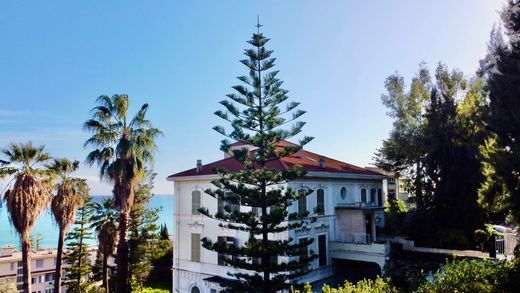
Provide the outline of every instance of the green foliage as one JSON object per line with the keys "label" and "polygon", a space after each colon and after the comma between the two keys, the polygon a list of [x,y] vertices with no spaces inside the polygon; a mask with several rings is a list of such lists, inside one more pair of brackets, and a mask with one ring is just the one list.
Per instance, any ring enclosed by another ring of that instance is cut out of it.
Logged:
{"label": "green foliage", "polygon": [[160,228],[160,233],[159,231],[160,236],[159,236],[161,240],[168,240],[170,239],[170,235],[166,224],[162,224]]}
{"label": "green foliage", "polygon": [[386,203],[386,207],[384,212],[385,214],[385,221],[384,232],[387,234],[396,236],[402,234],[404,225],[405,218],[408,212],[408,208],[403,200],[396,198],[397,199],[390,200]]}
{"label": "green foliage", "polygon": [[500,38],[494,37],[496,41],[491,44],[490,53],[495,61],[485,73],[487,77],[487,88],[489,92],[489,106],[490,114],[487,122],[496,146],[488,156],[487,163],[494,169],[490,173],[494,175],[493,179],[498,179],[496,184],[488,183],[488,189],[496,190],[491,196],[497,195],[498,199],[493,201],[505,202],[508,206],[516,223],[520,223],[520,143],[520,117],[518,113],[520,107],[519,90],[518,86],[520,77],[520,31],[520,2],[512,0],[508,0],[501,14],[503,26],[508,39],[507,43]]}
{"label": "green foliage", "polygon": [[486,103],[482,79],[465,80],[461,72],[456,70],[449,71],[446,66],[439,64],[433,79],[425,66],[421,63],[419,72],[412,81],[410,89],[406,92],[403,78],[397,74],[392,75],[386,80],[387,94],[383,96],[383,102],[390,110],[389,114],[395,121],[390,136],[376,154],[376,164],[387,170],[406,175],[410,179],[409,190],[416,205],[416,210],[408,214],[404,225],[400,225],[401,215],[394,219],[390,213],[390,233],[406,233],[419,244],[434,246],[465,248],[470,247],[474,231],[483,225],[485,215],[478,203],[478,190],[483,181],[480,146],[485,142],[485,126],[482,120]]}
{"label": "green foliage", "polygon": [[[379,277],[374,280],[369,280],[365,279],[353,284],[346,280],[344,283],[344,285],[337,288],[331,288],[329,285],[325,284],[322,289],[322,293],[397,293],[398,291],[395,287],[391,285],[391,281],[383,279]],[[302,291],[291,288],[291,293],[312,293],[312,287],[307,283]]]}
{"label": "green foliage", "polygon": [[91,272],[91,266],[88,249],[87,240],[93,239],[92,234],[90,231],[90,220],[92,215],[93,205],[90,197],[86,197],[84,200],[84,205],[79,208],[77,213],[76,220],[71,231],[68,233],[66,238],[67,252],[63,258],[68,265],[64,268],[67,273],[63,283],[68,289],[67,291],[72,293],[81,292],[85,292],[92,286],[88,279],[88,276]]}
{"label": "green foliage", "polygon": [[129,99],[127,95],[116,95],[109,97],[104,95],[97,98],[97,106],[92,109],[92,117],[83,124],[84,130],[92,135],[83,146],[95,148],[87,155],[86,162],[91,165],[98,164],[100,176],[113,183],[114,207],[120,211],[119,220],[119,238],[117,252],[117,288],[118,292],[128,293],[128,281],[129,245],[127,239],[129,217],[134,201],[137,184],[146,176],[147,166],[153,165],[157,137],[163,135],[159,129],[152,127],[151,121],[147,119],[146,115],[149,105],[144,103],[132,118],[129,114]]}
{"label": "green foliage", "polygon": [[[268,235],[302,227],[313,220],[308,214],[288,213],[289,206],[296,200],[305,197],[313,191],[307,190],[299,194],[290,189],[283,189],[279,186],[304,174],[299,166],[288,169],[273,168],[269,162],[285,156],[293,155],[313,138],[305,137],[296,144],[285,141],[300,134],[305,123],[298,119],[306,112],[298,109],[299,103],[288,101],[287,90],[282,88],[283,82],[277,78],[278,71],[271,70],[275,62],[271,51],[264,47],[269,40],[259,30],[248,43],[253,47],[245,50],[246,59],[239,61],[248,68],[249,75],[237,77],[244,84],[234,86],[235,93],[227,95],[228,99],[221,101],[224,110],[215,111],[215,114],[231,124],[231,132],[220,126],[213,127],[216,131],[232,140],[255,148],[254,152],[244,147],[230,150],[230,143],[227,139],[222,141],[221,149],[231,155],[244,166],[241,171],[231,173],[225,170],[216,170],[222,178],[213,182],[216,189],[206,191],[209,195],[222,200],[225,204],[224,210],[211,215],[205,207],[198,210],[204,215],[221,221],[221,226],[233,230],[242,231],[249,234],[247,241],[240,247],[215,239],[202,238],[202,245],[207,249],[229,256],[224,258],[225,263],[241,270],[231,275],[239,282],[228,282],[227,292],[275,292],[286,289],[293,279],[308,272],[309,264],[316,256],[311,250],[309,257],[300,257],[305,249],[312,243],[312,239],[298,243],[292,240],[273,240]],[[242,209],[231,209],[231,206],[242,206]],[[290,261],[284,261],[278,256],[287,257]],[[276,256],[277,262],[270,261]]]}
{"label": "green foliage", "polygon": [[134,277],[140,283],[145,283],[152,269],[152,260],[163,255],[164,251],[157,246],[159,236],[158,232],[159,228],[156,223],[158,219],[158,213],[159,209],[151,209],[146,207],[153,195],[151,191],[156,173],[147,170],[144,180],[140,182],[136,189],[134,204],[130,212],[129,227],[129,269],[130,275]]}
{"label": "green foliage", "polygon": [[433,280],[427,281],[420,286],[417,293],[428,293],[477,292],[483,293],[490,292],[508,292],[505,290],[511,265],[505,262],[480,260],[466,260],[458,261],[454,260],[449,262],[441,269],[435,273]]}

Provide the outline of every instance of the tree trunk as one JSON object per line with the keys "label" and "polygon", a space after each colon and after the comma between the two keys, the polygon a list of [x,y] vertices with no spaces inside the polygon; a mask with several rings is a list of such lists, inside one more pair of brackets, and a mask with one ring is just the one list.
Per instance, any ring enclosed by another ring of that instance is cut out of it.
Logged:
{"label": "tree trunk", "polygon": [[105,293],[109,293],[108,273],[108,262],[109,252],[108,245],[105,244],[103,254],[102,281],[103,288],[105,289]]}
{"label": "tree trunk", "polygon": [[22,252],[23,274],[23,291],[26,293],[31,293],[31,266],[30,268],[31,260],[31,255],[30,238],[27,232],[22,235]]}
{"label": "tree trunk", "polygon": [[64,230],[60,228],[59,235],[57,251],[56,262],[56,266],[54,280],[54,293],[61,293],[61,287],[62,265],[63,246],[64,242]]}
{"label": "tree trunk", "polygon": [[124,211],[120,213],[119,230],[119,241],[117,251],[117,292],[121,293],[125,293],[129,292],[128,287],[128,246],[127,237],[128,215],[129,211]]}

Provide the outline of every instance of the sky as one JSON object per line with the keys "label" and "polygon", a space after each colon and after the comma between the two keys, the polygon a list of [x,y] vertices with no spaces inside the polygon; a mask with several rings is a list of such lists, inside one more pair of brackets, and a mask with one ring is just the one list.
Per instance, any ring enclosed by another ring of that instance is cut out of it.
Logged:
{"label": "sky", "polygon": [[[272,40],[267,44],[277,58],[276,67],[292,100],[301,102],[301,109],[306,110],[304,134],[316,137],[305,149],[360,166],[370,165],[375,152],[392,127],[392,120],[386,116],[386,109],[381,103],[385,78],[397,71],[409,82],[424,60],[432,70],[439,61],[461,70],[469,77],[476,71],[479,60],[485,56],[490,31],[499,21],[498,12],[504,3],[498,0],[457,0],[420,1],[414,0],[349,1],[319,1],[288,0],[282,1],[194,0],[184,1],[0,1],[0,148],[12,142],[28,142],[43,144],[52,156],[76,159],[83,162],[89,150],[82,147],[88,135],[81,130],[99,95],[129,94],[132,113],[144,103],[150,103],[149,118],[165,135],[157,141],[155,194],[173,194],[173,183],[165,181],[168,175],[194,167],[198,158],[207,163],[223,158],[219,148],[221,137],[211,127],[226,124],[211,113],[221,108],[218,103],[240,82],[235,77],[249,73],[240,62],[259,15],[263,33]],[[105,182],[100,182],[97,168],[82,164],[76,175],[88,179],[92,194],[111,194],[111,187]]]}

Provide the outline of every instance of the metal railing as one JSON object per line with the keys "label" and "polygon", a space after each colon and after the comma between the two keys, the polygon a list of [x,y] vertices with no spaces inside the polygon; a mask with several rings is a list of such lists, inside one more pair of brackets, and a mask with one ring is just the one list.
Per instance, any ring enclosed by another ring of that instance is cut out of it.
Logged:
{"label": "metal railing", "polygon": [[340,242],[358,244],[369,244],[372,242],[372,238],[370,234],[364,233],[359,233],[345,232],[337,231],[335,237],[336,241]]}

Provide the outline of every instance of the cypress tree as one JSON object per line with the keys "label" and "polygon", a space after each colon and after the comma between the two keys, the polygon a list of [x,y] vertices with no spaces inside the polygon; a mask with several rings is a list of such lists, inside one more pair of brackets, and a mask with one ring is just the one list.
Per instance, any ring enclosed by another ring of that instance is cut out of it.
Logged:
{"label": "cypress tree", "polygon": [[90,220],[92,216],[93,209],[92,204],[91,197],[86,197],[83,206],[78,209],[76,220],[72,229],[67,235],[66,239],[67,245],[67,252],[64,259],[68,266],[64,267],[67,273],[64,281],[64,285],[67,286],[67,292],[75,293],[78,292],[86,292],[90,286],[88,282],[88,277],[92,270],[89,255],[87,241],[93,239],[92,233],[90,229]]}
{"label": "cypress tree", "polygon": [[237,173],[221,169],[215,171],[220,175],[220,179],[213,181],[215,188],[205,192],[224,202],[224,210],[211,215],[205,207],[198,210],[204,215],[221,221],[221,226],[244,233],[249,238],[240,246],[206,238],[202,238],[202,245],[207,249],[229,256],[222,259],[225,263],[240,270],[229,275],[236,280],[222,284],[228,292],[275,292],[288,288],[295,278],[308,272],[309,263],[317,256],[311,251],[309,255],[302,256],[302,252],[312,243],[312,239],[297,243],[292,239],[281,240],[268,235],[286,232],[290,229],[296,229],[306,225],[314,219],[308,214],[288,213],[289,206],[296,200],[311,194],[311,189],[298,194],[289,188],[282,188],[283,184],[304,175],[300,165],[289,169],[279,169],[269,163],[278,158],[292,155],[313,139],[305,136],[296,144],[288,144],[283,141],[300,134],[305,122],[298,120],[306,111],[296,110],[300,103],[288,101],[287,90],[282,88],[283,82],[277,77],[278,71],[272,70],[276,59],[271,56],[273,52],[264,47],[269,40],[262,34],[258,23],[258,30],[248,42],[252,47],[243,53],[248,57],[240,62],[247,67],[250,75],[237,77],[243,83],[233,87],[234,93],[227,95],[227,99],[220,102],[224,109],[214,112],[217,116],[231,124],[230,132],[220,125],[213,128],[225,137],[221,145],[221,151],[231,153],[230,145],[232,140],[254,148],[254,152],[244,148],[232,150],[232,156],[244,166]]}
{"label": "cypress tree", "polygon": [[510,207],[513,218],[518,224],[520,220],[520,114],[520,2],[516,0],[508,0],[507,5],[502,12],[502,19],[508,39],[507,43],[498,43],[496,48],[492,48],[495,61],[495,66],[489,72],[487,83],[490,101],[490,116],[488,120],[488,125],[494,140],[494,151],[489,157],[489,162],[493,167],[499,182],[504,184],[507,188],[509,195],[507,202]]}

